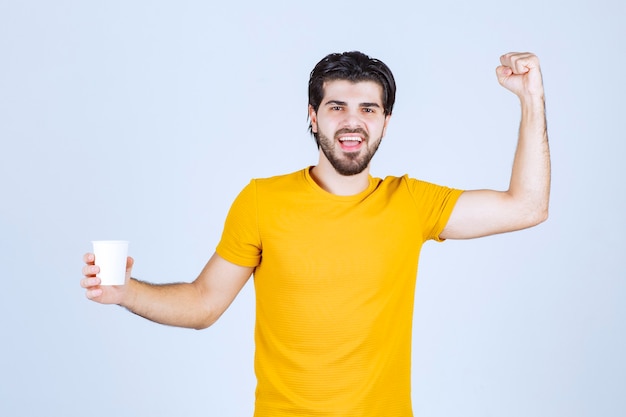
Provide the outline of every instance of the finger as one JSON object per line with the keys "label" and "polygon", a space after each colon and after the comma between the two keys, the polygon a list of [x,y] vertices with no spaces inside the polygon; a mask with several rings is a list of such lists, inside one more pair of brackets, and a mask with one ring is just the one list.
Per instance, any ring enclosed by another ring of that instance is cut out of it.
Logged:
{"label": "finger", "polygon": [[510,67],[502,65],[496,68],[496,73],[499,79],[500,78],[505,78],[513,74],[513,70]]}
{"label": "finger", "polygon": [[515,74],[525,74],[529,72],[531,68],[531,62],[530,57],[526,55],[520,55],[512,58],[513,63],[513,67],[512,68]]}
{"label": "finger", "polygon": [[126,271],[130,271],[132,268],[134,264],[134,260],[131,256],[127,257],[126,270]]}
{"label": "finger", "polygon": [[508,78],[512,75],[513,75],[513,70],[509,67],[503,65],[496,67],[496,73],[498,81],[500,84],[504,84]]}
{"label": "finger", "polygon": [[92,253],[86,253],[83,257],[83,261],[87,264],[93,265],[95,262],[95,255]]}
{"label": "finger", "polygon": [[103,290],[99,288],[97,288],[95,289],[87,290],[85,294],[88,299],[93,300],[99,297],[103,294]]}
{"label": "finger", "polygon": [[81,287],[87,289],[91,289],[89,288],[100,286],[101,282],[100,278],[94,277],[89,277],[82,279],[80,282]]}
{"label": "finger", "polygon": [[509,66],[511,66],[511,62],[516,60],[531,57],[535,55],[529,52],[510,52],[505,54],[504,54],[500,57],[500,61],[502,65]]}
{"label": "finger", "polygon": [[524,74],[528,73],[532,69],[538,67],[538,58],[532,53],[525,52],[523,53],[509,53],[502,56],[500,60],[503,65],[511,68],[514,74]]}
{"label": "finger", "polygon": [[132,268],[134,264],[134,259],[131,257],[127,257],[126,270],[126,274],[125,272],[126,277],[126,281],[128,281],[128,279],[130,279],[132,272]]}
{"label": "finger", "polygon": [[95,265],[87,265],[82,268],[82,272],[84,276],[89,277],[94,277],[98,272],[99,274],[100,270],[99,266]]}

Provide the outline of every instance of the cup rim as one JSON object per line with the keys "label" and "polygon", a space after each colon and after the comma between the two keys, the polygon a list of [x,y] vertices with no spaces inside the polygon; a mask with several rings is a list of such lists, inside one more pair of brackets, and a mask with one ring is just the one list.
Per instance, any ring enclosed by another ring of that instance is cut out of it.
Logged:
{"label": "cup rim", "polygon": [[126,240],[94,240],[93,239],[92,244],[127,244],[130,242]]}

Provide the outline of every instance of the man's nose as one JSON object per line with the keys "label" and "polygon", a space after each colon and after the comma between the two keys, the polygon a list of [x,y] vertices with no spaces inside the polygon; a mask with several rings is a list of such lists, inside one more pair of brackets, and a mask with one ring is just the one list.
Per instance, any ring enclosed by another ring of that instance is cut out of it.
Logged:
{"label": "man's nose", "polygon": [[357,128],[362,128],[363,124],[360,113],[356,110],[352,110],[345,112],[345,115],[342,121],[342,128],[348,128],[352,129]]}

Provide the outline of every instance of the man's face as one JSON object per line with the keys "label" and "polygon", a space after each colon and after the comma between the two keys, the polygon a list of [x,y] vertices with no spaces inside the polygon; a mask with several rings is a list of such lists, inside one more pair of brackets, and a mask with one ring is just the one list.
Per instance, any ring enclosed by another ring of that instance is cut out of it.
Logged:
{"label": "man's face", "polygon": [[324,96],[317,112],[309,105],[309,114],[313,133],[317,133],[321,153],[320,157],[326,158],[339,174],[347,176],[359,174],[367,168],[378,147],[385,132],[390,115],[385,116],[382,101],[382,87],[377,83],[372,81],[354,82],[344,80],[336,80],[324,82]]}

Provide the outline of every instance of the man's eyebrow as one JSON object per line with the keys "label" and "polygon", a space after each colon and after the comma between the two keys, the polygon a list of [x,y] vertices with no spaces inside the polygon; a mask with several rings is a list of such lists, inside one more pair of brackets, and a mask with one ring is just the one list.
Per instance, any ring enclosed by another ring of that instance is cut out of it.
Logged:
{"label": "man's eyebrow", "polygon": [[326,102],[325,105],[339,105],[343,106],[347,105],[347,102],[336,100],[330,100]]}
{"label": "man's eyebrow", "polygon": [[[379,108],[381,107],[378,103],[374,102],[362,102],[364,103],[359,103],[359,107],[368,107]],[[337,100],[330,100],[325,103],[325,105],[335,105],[346,106],[348,102]]]}

